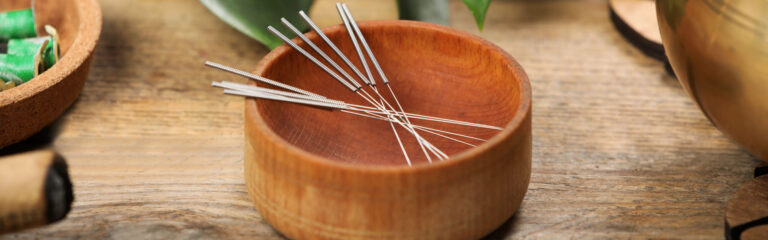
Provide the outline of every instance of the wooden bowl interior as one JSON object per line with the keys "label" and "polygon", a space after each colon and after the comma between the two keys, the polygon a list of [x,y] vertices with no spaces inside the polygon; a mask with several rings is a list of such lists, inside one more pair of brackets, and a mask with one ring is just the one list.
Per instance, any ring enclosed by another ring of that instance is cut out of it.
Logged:
{"label": "wooden bowl interior", "polygon": [[75,0],[5,0],[0,6],[0,11],[5,11],[29,8],[34,1],[34,9],[36,21],[37,32],[41,35],[47,35],[44,29],[44,25],[50,25],[57,29],[60,39],[61,56],[63,57],[71,46],[77,36],[80,22],[77,6],[78,2]]}
{"label": "wooden bowl interior", "polygon": [[[499,49],[478,38],[441,27],[402,21],[386,21],[382,22],[363,22],[360,26],[370,45],[390,81],[390,85],[404,108],[408,112],[504,127],[510,122],[521,103],[521,82],[511,63],[511,58]],[[381,120],[365,118],[340,112],[280,102],[258,100],[259,114],[274,133],[287,142],[309,152],[335,161],[375,165],[405,165],[405,161],[390,124]],[[296,51],[284,45],[262,63],[262,75],[331,98],[362,105],[369,105]],[[412,119],[412,123],[482,138],[489,139],[500,131]],[[326,33],[336,45],[360,67],[359,59],[345,30],[339,26],[326,28]],[[403,139],[406,150],[415,164],[428,162],[414,137],[401,127],[396,126],[398,135]],[[423,132],[422,136],[449,155],[454,155],[472,147]],[[332,50],[312,32],[307,36],[327,53],[331,54]],[[391,103],[395,104],[386,87],[377,76],[379,92]],[[467,139],[467,142],[478,145],[483,143]],[[333,53],[335,62],[343,62]],[[306,49],[310,49],[305,43],[299,44]],[[345,67],[346,72],[354,73]],[[366,88],[369,93],[374,94],[370,89]]]}

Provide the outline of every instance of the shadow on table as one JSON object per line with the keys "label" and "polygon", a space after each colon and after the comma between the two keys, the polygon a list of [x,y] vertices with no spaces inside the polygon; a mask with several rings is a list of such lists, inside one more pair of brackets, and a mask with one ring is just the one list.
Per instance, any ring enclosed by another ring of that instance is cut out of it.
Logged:
{"label": "shadow on table", "polygon": [[70,109],[77,103],[77,101],[59,117],[40,131],[25,140],[5,147],[5,148],[0,149],[0,157],[20,153],[36,150],[51,148],[55,139],[59,135],[59,131],[63,121],[63,116],[69,113]]}
{"label": "shadow on table", "polygon": [[511,233],[515,231],[517,227],[518,218],[518,214],[517,212],[505,222],[498,228],[489,234],[482,238],[480,239],[485,240],[495,240],[504,239]]}

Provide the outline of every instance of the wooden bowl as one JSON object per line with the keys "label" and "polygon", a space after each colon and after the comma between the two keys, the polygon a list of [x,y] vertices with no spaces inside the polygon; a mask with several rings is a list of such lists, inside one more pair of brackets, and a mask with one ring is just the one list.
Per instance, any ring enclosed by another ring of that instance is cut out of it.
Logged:
{"label": "wooden bowl", "polygon": [[[531,169],[531,89],[526,75],[518,63],[501,49],[475,36],[433,24],[407,21],[363,21],[360,26],[391,82],[392,87],[406,111],[410,112],[504,127],[498,131],[412,120],[414,123],[490,139],[471,150],[464,145],[424,134],[428,140],[451,156],[449,160],[427,163],[416,142],[406,131],[398,129],[415,164],[411,167],[407,166],[388,122],[338,112],[279,102],[247,99],[245,109],[245,177],[248,190],[261,214],[280,232],[293,239],[474,239],[490,233],[513,215],[526,193]],[[363,104],[361,100],[294,50],[283,44],[271,52],[260,62],[255,73],[336,99]],[[340,26],[331,26],[323,30],[347,56],[356,56],[346,31]],[[313,32],[308,37],[327,52],[332,52]],[[386,87],[381,84],[380,91],[386,96]],[[294,41],[309,50],[299,39]]]}
{"label": "wooden bowl", "polygon": [[[97,0],[34,0],[34,8],[38,32],[44,32],[43,27],[47,24],[56,28],[60,36],[62,57],[53,67],[26,83],[12,89],[0,93],[0,148],[27,138],[39,131],[58,117],[76,100],[83,88],[91,64],[92,54],[100,34],[102,21],[100,8]],[[5,11],[30,7],[30,0],[9,0],[0,5],[0,10]]]}

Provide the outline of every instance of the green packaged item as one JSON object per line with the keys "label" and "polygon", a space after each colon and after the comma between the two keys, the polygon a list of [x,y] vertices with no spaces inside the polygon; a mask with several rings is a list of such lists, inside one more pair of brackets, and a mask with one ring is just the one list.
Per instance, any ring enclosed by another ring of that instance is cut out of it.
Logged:
{"label": "green packaged item", "polygon": [[0,54],[0,72],[11,73],[21,79],[23,83],[28,81],[35,77],[43,71],[42,53],[43,45],[47,45],[47,40],[42,44],[38,45],[38,50],[34,54],[24,55],[4,54]]}
{"label": "green packaged item", "polygon": [[19,78],[19,77],[14,74],[7,72],[0,72],[0,79],[1,81],[6,83],[8,82],[12,82],[16,84],[17,85],[18,85],[24,82]]}
{"label": "green packaged item", "polygon": [[6,72],[0,72],[0,92],[7,90],[19,85],[23,82],[20,78],[13,74]]}
{"label": "green packaged item", "polygon": [[20,78],[13,74],[6,72],[0,72],[0,92],[7,90],[8,90],[21,84],[22,80]]}
{"label": "green packaged item", "polygon": [[4,42],[14,38],[28,38],[37,36],[35,24],[35,19],[33,10],[31,9],[18,10],[5,12],[0,12],[0,41]]}
{"label": "green packaged item", "polygon": [[15,87],[16,86],[15,82],[0,82],[0,92],[7,90],[8,90]]}
{"label": "green packaged item", "polygon": [[53,27],[46,25],[45,27],[50,36],[46,36],[33,38],[19,39],[11,39],[8,43],[7,50],[7,54],[14,55],[32,55],[37,52],[41,44],[47,41],[47,44],[43,50],[42,55],[42,60],[44,64],[45,70],[50,68],[58,61],[59,55],[59,46],[58,35],[56,31]]}

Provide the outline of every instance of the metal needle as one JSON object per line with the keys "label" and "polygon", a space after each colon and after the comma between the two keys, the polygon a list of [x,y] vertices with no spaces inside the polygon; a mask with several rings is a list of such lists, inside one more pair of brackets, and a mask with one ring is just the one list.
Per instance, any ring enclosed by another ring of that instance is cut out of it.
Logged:
{"label": "metal needle", "polygon": [[[343,112],[355,115],[382,120],[389,122],[392,128],[394,128],[393,122],[399,122],[395,119],[387,118],[376,114],[384,114],[384,113],[369,111],[364,114],[351,111],[347,111],[348,107],[343,104],[339,104],[324,102],[321,100],[330,101],[334,100],[312,98],[304,96],[307,100],[299,99],[293,99],[286,97],[263,92],[260,90],[256,91],[245,87],[253,87],[235,83],[224,84],[214,82],[212,85],[223,88],[225,88],[224,94],[238,95],[257,98],[302,104],[312,106],[335,109],[339,109]],[[410,127],[454,141],[471,146],[475,146],[475,145],[447,136],[433,132],[434,131],[459,136],[475,139],[477,138],[442,130],[415,125],[411,125]],[[431,144],[426,144],[428,150],[440,158],[447,158],[447,156]],[[402,143],[395,132],[398,142],[406,157],[406,160],[410,167],[412,164],[409,158],[405,152]]]}
{"label": "metal needle", "polygon": [[376,84],[366,60],[365,59],[355,36],[354,32],[350,30],[351,26],[343,9],[340,3],[336,3],[337,9],[347,30],[351,40],[360,60],[363,67],[366,72],[371,85],[376,85]]}
{"label": "metal needle", "polygon": [[302,10],[299,13],[304,20],[323,40],[336,54],[339,57],[345,62],[347,66],[351,68],[356,74],[360,78],[361,78],[366,85],[370,85],[370,82],[363,74],[340,50],[324,33]]}
{"label": "metal needle", "polygon": [[299,94],[277,90],[255,86],[241,84],[225,81],[220,82],[212,82],[212,86],[217,87],[235,90],[244,91],[253,91],[266,93],[288,97],[298,98],[301,99],[314,100],[327,103],[342,105],[347,106],[347,104],[341,101],[333,100],[322,97],[311,96]]}
{"label": "metal needle", "polygon": [[[399,102],[399,101],[388,84],[388,80],[382,70],[366,41],[349,10],[346,4],[337,3],[337,8],[351,37],[360,58],[363,63],[367,62],[363,56],[363,54],[358,45],[355,35],[359,38],[363,47],[382,78],[385,84],[389,88],[390,92],[398,105],[401,111],[404,112],[402,107]],[[416,133],[412,131],[417,139],[420,146],[431,163],[431,159],[424,149],[424,139]],[[370,71],[366,63],[364,65],[365,69],[369,76],[375,91],[384,102],[383,98],[375,88],[376,84]],[[410,124],[410,121],[405,113],[403,117],[406,122]]]}
{"label": "metal needle", "polygon": [[256,80],[274,86],[282,88],[307,95],[322,97],[321,95],[317,94],[304,90],[285,84],[269,79],[259,76],[252,74],[236,69],[216,63],[210,61],[206,61],[204,65],[215,68],[239,75]]}
{"label": "metal needle", "polygon": [[251,97],[272,100],[288,102],[301,104],[320,107],[336,109],[345,109],[347,106],[341,105],[321,102],[317,101],[297,99],[284,97],[282,96],[265,93],[253,92],[248,92],[242,91],[225,89],[224,92],[226,94],[238,95]]}
{"label": "metal needle", "polygon": [[335,70],[339,72],[350,82],[357,87],[360,88],[361,86],[360,84],[334,61],[323,51],[316,45],[311,41],[299,30],[295,27],[286,19],[282,17],[281,22],[288,28],[298,37],[312,49],[330,64]]}
{"label": "metal needle", "polygon": [[[366,91],[360,89],[361,85],[358,83],[345,71],[312,42],[308,39],[297,29],[285,19],[280,19],[284,25],[290,29],[309,46],[319,54],[340,73],[345,76],[348,81],[355,85],[356,89],[349,89],[351,90],[359,95],[364,99],[381,110],[386,111],[383,105],[376,104],[373,97],[369,95]],[[346,83],[343,80],[326,66],[319,61],[290,40],[281,33],[271,26],[267,27],[270,31],[303,55],[308,58],[314,63],[319,66],[333,77],[342,83]],[[396,137],[398,137],[398,142],[400,142],[399,135],[395,132]],[[406,154],[406,159],[409,163],[410,161]],[[405,151],[404,148],[401,150]]]}
{"label": "metal needle", "polygon": [[[254,91],[258,93],[266,93],[270,94],[316,101],[321,102],[338,105],[347,107],[345,109],[341,109],[342,112],[389,121],[391,121],[385,117],[377,115],[378,114],[388,115],[384,112],[374,112],[377,110],[370,111],[377,114],[366,114],[360,113],[357,111],[363,111],[354,108],[342,101],[303,95],[277,90],[242,84],[224,81],[222,82],[212,82],[212,86],[236,91],[237,92],[250,92]],[[475,140],[484,142],[484,139],[478,138],[443,130],[412,124],[409,124],[414,128],[422,130],[429,130]]]}
{"label": "metal needle", "polygon": [[317,59],[295,43],[289,39],[272,26],[268,26],[268,30],[281,39],[287,44],[303,55],[318,66],[325,71],[335,79],[348,88],[355,93],[359,88],[358,86],[354,86],[350,83],[343,79],[331,69]]}
{"label": "metal needle", "polygon": [[[388,121],[394,133],[409,166],[412,164],[405,150],[403,143],[394,127],[395,122],[414,136],[429,162],[432,162],[429,152],[436,156],[441,160],[446,160],[449,156],[421,136],[416,129],[425,132],[471,146],[476,146],[461,140],[440,134],[441,133],[482,141],[482,139],[432,128],[415,125],[411,123],[409,117],[431,121],[500,130],[500,127],[409,113],[405,112],[389,83],[389,81],[346,4],[337,3],[337,8],[360,60],[367,77],[352,63],[303,11],[299,12],[301,16],[362,81],[371,88],[378,97],[379,101],[362,88],[361,84],[338,64],[290,23],[285,18],[281,19],[282,23],[292,31],[311,48],[332,66],[338,73],[333,70],[270,25],[267,29],[346,87],[369,103],[372,107],[350,104],[335,100],[268,79],[207,61],[206,65],[251,78],[265,83],[292,91],[296,93],[226,82],[211,84],[217,87],[225,88],[224,93],[307,105],[312,106],[339,109],[343,112],[381,120]],[[379,92],[376,87],[376,82],[365,55],[369,58],[373,66],[393,97],[399,110],[395,109]]]}
{"label": "metal needle", "polygon": [[[220,83],[212,83],[213,86],[242,90],[253,89],[259,91],[263,91],[278,95],[290,96],[300,98],[310,99],[315,98],[319,101],[327,101],[330,103],[348,105],[350,110],[361,111],[381,111],[377,108],[360,105],[347,103],[337,100],[329,99],[324,96],[315,94],[311,96],[307,95],[303,95],[277,90],[237,83],[227,82],[225,81]],[[482,128],[497,130],[502,130],[502,128],[495,126],[462,121],[431,116],[412,113],[406,113],[412,118],[430,121],[438,122]],[[386,112],[381,112],[381,114],[389,114],[399,116],[404,114],[403,112],[391,111],[387,110]],[[284,85],[299,91],[304,91],[304,90],[287,85]],[[233,69],[229,67],[221,66],[229,69]]]}

